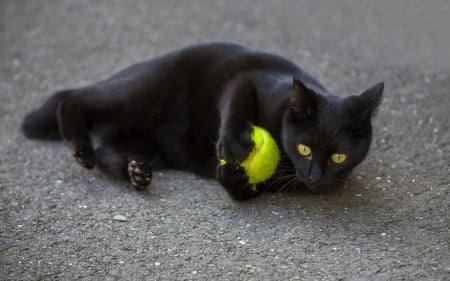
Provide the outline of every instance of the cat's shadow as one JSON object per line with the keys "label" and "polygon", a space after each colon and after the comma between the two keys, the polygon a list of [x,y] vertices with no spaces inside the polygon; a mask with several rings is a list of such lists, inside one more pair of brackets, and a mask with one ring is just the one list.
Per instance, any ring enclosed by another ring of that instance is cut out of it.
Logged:
{"label": "cat's shadow", "polygon": [[[167,179],[161,180],[155,179],[153,185],[145,190],[135,190],[129,187],[123,187],[126,192],[134,193],[143,199],[151,201],[161,197],[168,198],[174,197],[175,201],[182,200],[178,196],[191,196],[185,193],[180,194],[180,188],[189,193],[196,192],[210,194],[208,195],[194,195],[196,201],[206,196],[211,197],[205,200],[216,202],[218,209],[225,208],[226,210],[244,217],[253,217],[259,221],[265,221],[276,213],[286,219],[301,220],[305,217],[314,217],[321,221],[349,221],[370,227],[374,222],[383,220],[385,215],[383,211],[383,193],[380,189],[372,187],[367,190],[367,184],[353,176],[349,178],[344,186],[334,190],[323,193],[312,192],[305,188],[301,188],[284,192],[266,192],[251,200],[239,202],[232,200],[215,180],[206,180],[191,174],[186,174],[187,178],[181,187],[176,183],[171,187],[166,186]],[[195,181],[195,187],[187,191],[185,184],[192,185]],[[105,175],[97,174],[103,180],[109,180]],[[112,180],[120,186],[124,183]],[[171,178],[170,172],[165,176]]]}
{"label": "cat's shadow", "polygon": [[383,206],[382,192],[377,188],[373,188],[367,189],[367,185],[360,181],[354,178],[350,178],[346,185],[335,190],[322,193],[318,193],[310,191],[305,188],[280,193],[274,192],[267,192],[262,194],[256,199],[244,202],[236,202],[234,206],[244,212],[249,212],[257,210],[263,221],[265,217],[272,215],[275,211],[285,218],[291,217],[292,219],[301,218],[302,216],[315,217],[325,221],[331,220],[342,221],[350,221],[364,225],[369,225],[376,221],[382,221],[386,215]]}

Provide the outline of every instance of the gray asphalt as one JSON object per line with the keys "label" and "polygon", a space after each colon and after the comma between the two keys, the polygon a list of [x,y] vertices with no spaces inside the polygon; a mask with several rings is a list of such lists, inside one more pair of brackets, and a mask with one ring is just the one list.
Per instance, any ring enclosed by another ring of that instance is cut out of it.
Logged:
{"label": "gray asphalt", "polygon": [[[209,0],[175,1],[100,0],[96,1],[1,0],[0,8],[0,280],[450,280],[449,232],[450,116],[450,1],[389,0],[373,1],[342,0],[338,1],[213,1]],[[97,171],[84,171],[72,160],[67,148],[60,143],[25,140],[18,129],[24,113],[40,104],[51,92],[64,88],[81,86],[105,77],[130,64],[190,44],[210,41],[231,41],[268,51],[274,51],[292,59],[317,76],[332,91],[340,95],[355,94],[382,80],[386,83],[385,98],[374,126],[374,140],[370,154],[360,167],[356,169],[343,189],[332,194],[317,195],[301,192],[265,194],[251,202],[239,203],[232,201],[217,183],[187,173],[168,171],[156,174],[152,188],[144,193],[136,192],[123,183],[110,181]],[[124,215],[125,221],[113,220],[116,215]]]}

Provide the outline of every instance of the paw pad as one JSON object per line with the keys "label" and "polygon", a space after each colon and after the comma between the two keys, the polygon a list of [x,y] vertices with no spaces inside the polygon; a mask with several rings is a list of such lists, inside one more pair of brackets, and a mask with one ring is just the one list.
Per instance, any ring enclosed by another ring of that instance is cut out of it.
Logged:
{"label": "paw pad", "polygon": [[130,160],[128,164],[128,170],[127,168],[128,173],[131,183],[135,188],[139,189],[143,189],[147,187],[151,182],[152,178],[152,174],[151,169],[147,163],[134,160]]}

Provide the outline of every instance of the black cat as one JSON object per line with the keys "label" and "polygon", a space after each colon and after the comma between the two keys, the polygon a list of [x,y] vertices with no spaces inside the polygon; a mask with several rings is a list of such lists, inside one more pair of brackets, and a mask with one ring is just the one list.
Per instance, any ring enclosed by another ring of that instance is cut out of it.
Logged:
{"label": "black cat", "polygon": [[[339,186],[354,167],[364,159],[370,146],[372,132],[371,119],[381,101],[384,83],[377,84],[360,95],[341,98],[330,95],[322,85],[298,66],[280,56],[256,51],[235,44],[215,43],[194,46],[134,65],[105,80],[86,87],[62,91],[55,94],[39,109],[27,115],[22,126],[26,137],[42,139],[63,139],[69,146],[76,160],[84,167],[90,169],[96,165],[108,175],[128,180],[137,188],[144,188],[151,183],[153,169],[179,169],[193,172],[206,177],[216,177],[234,199],[245,200],[255,196],[268,188],[287,188],[303,185],[314,191],[326,190]],[[253,146],[250,136],[252,124],[266,128],[275,139],[282,152],[282,159],[274,176],[266,182],[258,185],[250,185],[243,169],[237,163],[246,158]],[[99,145],[94,148],[91,138],[92,133],[98,137]],[[218,158],[226,159],[228,165],[218,165]]]}

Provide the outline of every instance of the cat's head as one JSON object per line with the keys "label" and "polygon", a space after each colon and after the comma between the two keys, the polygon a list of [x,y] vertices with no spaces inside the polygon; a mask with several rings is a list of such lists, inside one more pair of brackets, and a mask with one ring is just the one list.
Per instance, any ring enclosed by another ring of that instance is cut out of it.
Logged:
{"label": "cat's head", "polygon": [[297,180],[305,185],[311,190],[318,191],[334,189],[342,184],[352,169],[364,159],[368,152],[372,137],[372,119],[376,114],[377,108],[381,102],[384,84],[380,83],[365,91],[360,95],[341,98],[330,96],[319,95],[307,87],[298,79],[294,77],[292,90],[293,92],[289,102],[289,107],[284,117],[282,133],[284,150],[294,167]]}

